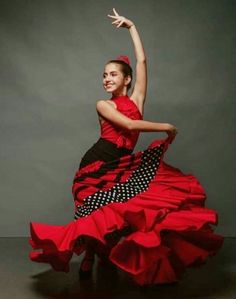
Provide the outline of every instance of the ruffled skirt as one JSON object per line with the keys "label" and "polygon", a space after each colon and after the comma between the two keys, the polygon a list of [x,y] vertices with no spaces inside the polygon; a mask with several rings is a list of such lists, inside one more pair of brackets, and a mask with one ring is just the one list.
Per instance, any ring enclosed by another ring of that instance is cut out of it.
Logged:
{"label": "ruffled skirt", "polygon": [[214,233],[212,226],[217,224],[217,212],[205,206],[206,193],[197,178],[191,174],[185,174],[179,169],[165,163],[163,159],[169,144],[169,139],[155,140],[143,151],[133,152],[125,149],[117,149],[115,145],[101,138],[84,156],[74,178],[72,189],[75,205],[75,213],[74,220],[65,225],[51,225],[32,222],[30,226],[31,237],[29,241],[34,250],[29,254],[32,261],[49,263],[57,271],[69,272],[69,262],[74,252],[79,255],[85,250],[83,238],[88,236],[97,241],[97,254],[101,257],[105,255],[113,264],[130,274],[136,283],[142,285],[146,284],[169,283],[178,281],[186,268],[204,263],[208,257],[216,254],[223,242],[223,237]]}

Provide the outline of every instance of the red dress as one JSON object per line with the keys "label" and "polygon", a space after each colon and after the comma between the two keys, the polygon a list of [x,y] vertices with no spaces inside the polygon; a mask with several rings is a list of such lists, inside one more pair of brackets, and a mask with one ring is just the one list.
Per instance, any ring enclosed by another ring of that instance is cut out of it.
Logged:
{"label": "red dress", "polygon": [[[39,223],[30,223],[31,237],[29,241],[34,250],[29,254],[32,261],[49,263],[57,271],[69,272],[69,262],[73,253],[80,254],[84,251],[83,236],[89,236],[97,240],[97,255],[105,254],[111,262],[131,275],[135,282],[139,284],[171,283],[179,280],[186,267],[204,263],[208,256],[214,255],[223,243],[223,237],[214,233],[212,226],[217,224],[217,212],[205,207],[206,194],[198,179],[191,174],[185,174],[179,169],[165,163],[163,159],[169,144],[169,138],[158,140],[153,140],[145,151],[132,152],[138,138],[139,132],[135,131],[131,132],[115,126],[106,120],[101,126],[101,135],[99,139],[86,153],[82,159],[73,181],[72,192],[75,204],[75,219],[65,225],[51,225]],[[120,112],[133,119],[143,119],[134,102],[128,96],[112,97]]]}

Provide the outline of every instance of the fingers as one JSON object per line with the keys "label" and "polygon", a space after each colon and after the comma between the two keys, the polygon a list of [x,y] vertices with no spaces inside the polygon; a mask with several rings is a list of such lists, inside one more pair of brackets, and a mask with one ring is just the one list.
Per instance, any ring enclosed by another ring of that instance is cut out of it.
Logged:
{"label": "fingers", "polygon": [[174,141],[175,137],[176,136],[169,136],[170,143],[172,143]]}
{"label": "fingers", "polygon": [[109,14],[107,15],[112,18],[116,18],[120,16],[119,15],[116,11],[115,8],[113,8],[114,16]]}
{"label": "fingers", "polygon": [[168,136],[167,139],[170,144],[172,143],[173,139],[171,136]]}
{"label": "fingers", "polygon": [[116,27],[119,28],[124,22],[125,21],[120,21],[122,22]]}
{"label": "fingers", "polygon": [[124,17],[120,16],[119,17],[107,15],[109,16],[116,19],[116,20],[111,23],[117,25],[116,27],[118,28],[122,26],[125,21]]}
{"label": "fingers", "polygon": [[172,132],[172,133],[175,137],[176,134],[177,136],[178,130],[175,126]]}
{"label": "fingers", "polygon": [[171,136],[176,136],[177,135],[177,131],[170,131],[168,135]]}
{"label": "fingers", "polygon": [[119,27],[119,25],[120,21],[118,20],[114,22],[111,23],[115,25],[117,26],[115,27]]}
{"label": "fingers", "polygon": [[120,16],[119,15],[116,11],[114,7],[113,10],[113,11],[116,16]]}
{"label": "fingers", "polygon": [[171,143],[172,143],[174,139],[175,139],[178,132],[177,128],[172,129],[174,130],[168,132],[167,135],[168,133],[168,138],[170,142]]}
{"label": "fingers", "polygon": [[106,16],[117,19],[117,16],[109,15],[109,14]]}
{"label": "fingers", "polygon": [[123,24],[126,22],[126,19],[122,16],[119,15],[115,9],[114,7],[113,9],[114,15],[112,15],[108,14],[107,16],[116,20],[111,23],[117,25],[116,27],[118,28],[121,27],[123,25],[123,28],[124,27],[128,27],[124,25]]}
{"label": "fingers", "polygon": [[119,28],[121,26],[123,26],[121,25],[125,22],[123,21],[117,20],[113,22],[112,23],[112,24],[116,24],[117,26],[115,27]]}
{"label": "fingers", "polygon": [[112,24],[116,24],[119,23],[119,20],[115,20],[117,21],[113,21]]}

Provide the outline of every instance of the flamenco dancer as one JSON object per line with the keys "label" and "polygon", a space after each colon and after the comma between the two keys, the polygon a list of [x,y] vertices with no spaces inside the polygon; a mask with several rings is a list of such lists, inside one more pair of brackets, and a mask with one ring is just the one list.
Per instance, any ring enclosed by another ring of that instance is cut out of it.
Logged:
{"label": "flamenco dancer", "polygon": [[[159,284],[177,282],[187,267],[203,264],[209,256],[215,255],[223,242],[223,237],[214,233],[212,226],[217,224],[217,212],[205,207],[206,193],[197,178],[191,174],[185,174],[179,169],[164,162],[164,154],[176,136],[178,130],[174,125],[167,123],[159,123],[143,120],[143,115],[147,83],[146,58],[141,40],[134,22],[120,15],[113,9],[113,15],[107,15],[113,20],[112,24],[118,28],[123,27],[129,30],[133,42],[136,60],[136,80],[130,97],[127,92],[131,88],[132,74],[129,58],[125,56],[120,56],[113,60],[108,61],[104,68],[103,79],[103,88],[112,96],[107,100],[98,100],[96,105],[101,131],[101,136],[85,154],[74,177],[72,189],[75,206],[74,220],[65,225],[51,225],[34,222],[30,223],[31,234],[30,243],[34,250],[29,254],[32,261],[49,263],[57,271],[69,272],[69,262],[73,254],[84,254],[79,272],[81,280],[91,278],[95,255],[102,261],[106,261],[127,272],[138,285]],[[166,139],[154,139],[145,150],[132,153],[137,141],[140,132],[167,132]]]}

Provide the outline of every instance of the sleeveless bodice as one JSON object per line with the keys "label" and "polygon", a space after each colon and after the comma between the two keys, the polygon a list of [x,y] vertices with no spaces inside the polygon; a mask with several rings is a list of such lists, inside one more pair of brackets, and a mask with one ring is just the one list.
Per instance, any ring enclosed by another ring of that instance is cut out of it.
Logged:
{"label": "sleeveless bodice", "polygon": [[[105,119],[101,125],[101,133],[100,137],[110,141],[115,144],[116,144],[118,148],[121,147],[129,149],[133,149],[135,146],[137,142],[139,135],[140,131],[131,131],[127,130],[115,125],[111,122],[106,120]],[[111,100],[115,102],[118,111],[130,118],[135,120],[142,119],[142,116],[136,104],[126,95],[124,96],[112,97]]]}

